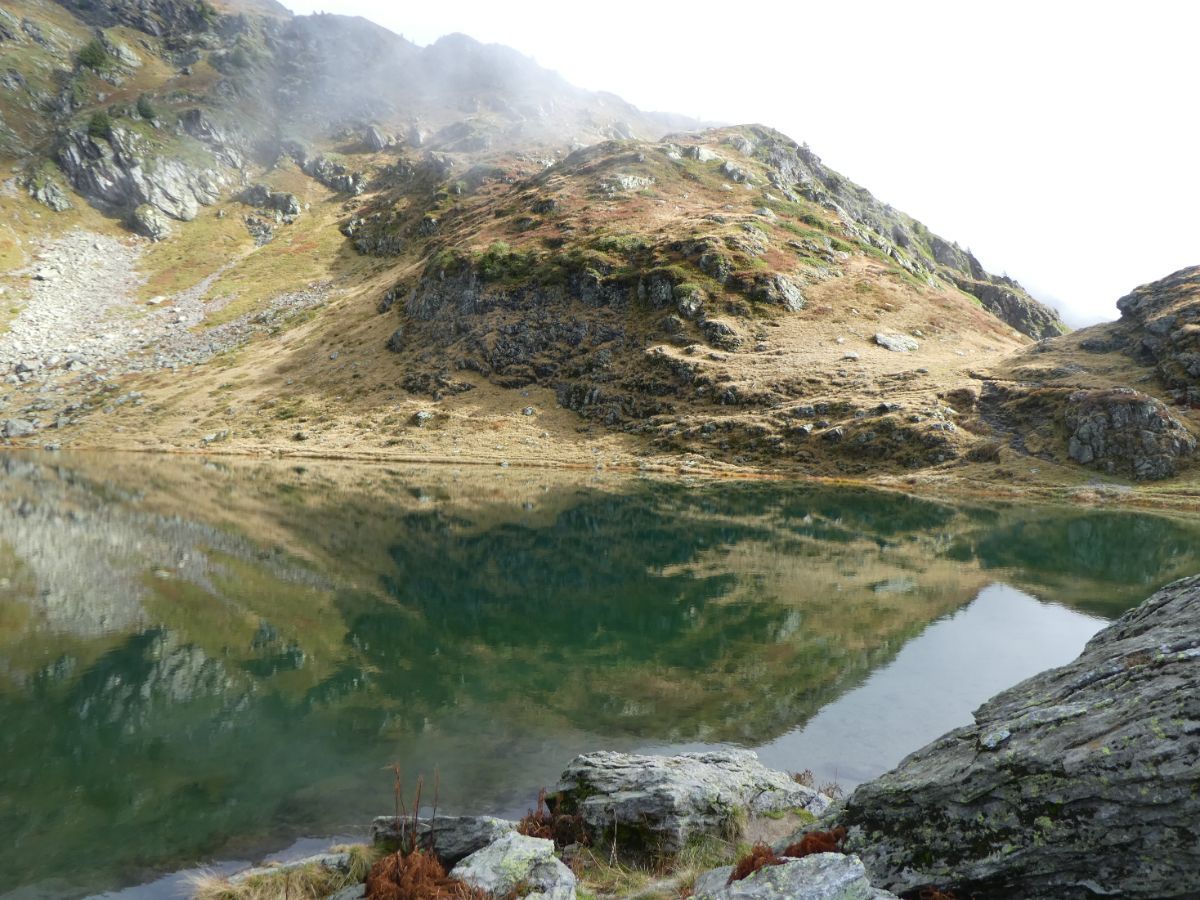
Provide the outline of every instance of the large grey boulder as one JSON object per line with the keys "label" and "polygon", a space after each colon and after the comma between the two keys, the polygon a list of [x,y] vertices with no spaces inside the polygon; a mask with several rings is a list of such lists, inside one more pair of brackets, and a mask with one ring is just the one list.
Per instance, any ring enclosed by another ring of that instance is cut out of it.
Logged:
{"label": "large grey boulder", "polygon": [[7,438],[14,438],[27,436],[33,433],[36,429],[33,423],[29,421],[21,419],[9,419],[0,423],[0,436]]}
{"label": "large grey boulder", "polygon": [[1098,468],[1109,473],[1131,475],[1138,480],[1156,480],[1177,475],[1181,463],[1194,456],[1197,450],[1197,440],[1178,419],[1174,418],[1159,400],[1128,388],[1108,390],[1078,391],[1070,395],[1064,421],[1068,432],[1068,454],[1073,461]]}
{"label": "large grey boulder", "polygon": [[63,212],[73,207],[67,195],[59,185],[52,179],[41,177],[29,180],[27,187],[30,196],[37,201],[56,212]]}
{"label": "large grey boulder", "polygon": [[765,768],[754,753],[745,749],[671,756],[646,756],[604,751],[577,756],[564,771],[557,793],[558,812],[581,814],[595,841],[606,846],[615,841],[631,850],[667,853],[681,851],[691,837],[727,833],[747,817],[801,808],[818,816],[829,806],[829,799],[782,773]]}
{"label": "large grey boulder", "polygon": [[167,239],[173,233],[169,220],[159,209],[149,204],[141,204],[130,214],[129,227],[137,233],[157,242]]}
{"label": "large grey boulder", "polygon": [[932,885],[969,897],[1062,900],[1109,895],[1130,898],[1200,897],[1200,575],[1171,584],[1099,633],[1075,662],[1039,675],[993,698],[974,713],[974,723],[951,732],[905,759],[896,770],[858,788],[834,819],[850,830],[847,847],[860,855],[874,883],[901,893]]}
{"label": "large grey boulder", "polygon": [[517,896],[531,900],[576,900],[576,877],[555,855],[554,843],[549,840],[525,836],[513,832],[470,855],[453,868],[450,875],[474,887],[488,891],[495,897],[509,896],[516,890]]}
{"label": "large grey boulder", "polygon": [[[515,831],[518,823],[488,816],[439,816],[435,819],[419,818],[417,824],[418,845],[423,849],[435,851],[442,864],[448,868],[454,865],[464,858]],[[409,823],[405,822],[403,837],[394,815],[375,818],[372,827],[374,843],[397,846],[408,840]]]}
{"label": "large grey boulder", "polygon": [[790,859],[782,865],[768,866],[742,880],[727,883],[734,867],[728,866],[709,871],[699,877],[694,886],[694,900],[884,900],[895,895],[873,888],[861,860],[856,856],[837,853],[820,853],[797,859]]}
{"label": "large grey boulder", "polygon": [[385,133],[375,125],[369,125],[364,132],[363,142],[368,149],[378,152],[386,149],[394,143],[394,139],[389,135]]}

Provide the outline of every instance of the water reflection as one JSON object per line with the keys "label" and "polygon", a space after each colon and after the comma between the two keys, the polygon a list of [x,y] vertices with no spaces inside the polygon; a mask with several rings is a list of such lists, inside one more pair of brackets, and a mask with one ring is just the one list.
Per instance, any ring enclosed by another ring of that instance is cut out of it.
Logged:
{"label": "water reflection", "polygon": [[987,699],[1038,671],[1070,662],[1106,621],[1059,605],[1042,603],[1006,585],[999,584],[986,587],[972,603],[930,626],[899,652],[894,660],[872,673],[864,683],[818,712],[801,727],[758,748],[766,764],[785,768],[797,760],[848,788],[879,775],[896,765],[907,752],[921,748],[947,731],[970,722],[972,711]]}
{"label": "water reflection", "polygon": [[975,703],[1018,678],[1075,654],[1098,620],[1063,607],[1112,616],[1165,581],[1200,569],[1196,523],[1142,515],[953,506],[870,491],[773,484],[678,485],[616,480],[582,482],[547,473],[226,465],[170,459],[75,459],[56,466],[9,456],[0,462],[0,823],[0,885],[35,886],[47,896],[71,897],[208,857],[254,854],[303,834],[343,833],[388,804],[384,763],[400,758],[411,772],[441,766],[446,808],[517,813],[575,752],[598,748],[678,747],[726,743],[764,748],[773,764],[851,780],[887,765],[965,716]]}

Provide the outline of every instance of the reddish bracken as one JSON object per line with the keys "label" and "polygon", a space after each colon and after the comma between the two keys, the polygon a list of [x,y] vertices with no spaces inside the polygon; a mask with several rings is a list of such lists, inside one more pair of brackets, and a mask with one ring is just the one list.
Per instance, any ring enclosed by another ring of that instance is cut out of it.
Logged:
{"label": "reddish bracken", "polygon": [[726,883],[731,884],[746,878],[765,867],[783,864],[787,860],[775,854],[772,848],[767,844],[760,842],[753,846],[750,852],[739,860]]}
{"label": "reddish bracken", "polygon": [[838,826],[828,831],[816,831],[805,834],[801,840],[790,845],[783,851],[783,856],[788,857],[800,858],[817,853],[842,852],[842,846],[847,834],[846,828]]}
{"label": "reddish bracken", "polygon": [[434,853],[417,850],[409,853],[398,852],[385,857],[373,866],[366,880],[366,900],[486,900],[490,895],[486,892],[472,887],[455,878],[449,877]]}
{"label": "reddish bracken", "polygon": [[587,847],[590,843],[590,837],[582,815],[578,813],[574,815],[556,812],[547,804],[547,793],[544,788],[539,791],[536,809],[530,810],[520,821],[517,829],[519,833],[527,836],[553,840],[559,849],[574,844]]}

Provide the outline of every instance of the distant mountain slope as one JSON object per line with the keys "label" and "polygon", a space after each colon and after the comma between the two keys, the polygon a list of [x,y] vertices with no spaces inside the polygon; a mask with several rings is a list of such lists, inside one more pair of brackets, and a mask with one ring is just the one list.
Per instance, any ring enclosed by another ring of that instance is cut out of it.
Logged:
{"label": "distant mountain slope", "polygon": [[[53,424],[100,445],[142,431],[172,446],[248,440],[276,449],[303,441],[308,452],[403,444],[436,454],[443,421],[467,431],[516,402],[524,447],[597,440],[601,425],[632,454],[697,454],[708,463],[855,476],[987,465],[1011,474],[1014,460],[1074,461],[1117,477],[1170,477],[1186,470],[1194,451],[1188,412],[1168,413],[1155,394],[1162,380],[1173,402],[1190,403],[1191,323],[1155,301],[1133,300],[1117,342],[1138,352],[1103,377],[1089,368],[1082,340],[1014,280],[987,273],[974,256],[828,167],[807,147],[760,125],[708,129],[677,116],[642,112],[614,95],[581,90],[512,50],[454,34],[423,48],[362,18],[291,15],[268,0],[8,0],[0,14],[0,161],[14,173],[0,193],[6,310],[0,314],[0,373],[9,380],[0,432],[10,440],[34,439]],[[1149,452],[1135,452],[1125,420],[1157,435]],[[121,405],[106,400],[116,383],[137,384],[138,399]],[[538,428],[544,412],[571,410],[570,428]],[[194,373],[186,391],[170,380],[179,370]],[[1110,393],[1135,384],[1137,397]]]}

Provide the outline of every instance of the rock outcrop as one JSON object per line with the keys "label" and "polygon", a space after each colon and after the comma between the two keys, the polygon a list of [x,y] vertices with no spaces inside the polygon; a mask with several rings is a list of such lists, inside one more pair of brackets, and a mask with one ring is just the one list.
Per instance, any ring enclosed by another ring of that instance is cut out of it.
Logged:
{"label": "rock outcrop", "polygon": [[860,855],[874,883],[900,893],[933,886],[969,897],[1050,900],[1107,896],[1134,898],[1179,898],[1200,896],[1200,796],[1196,772],[1200,747],[1200,582],[1200,575],[1169,585],[1098,634],[1075,662],[1034,677],[994,698],[975,711],[973,724],[953,731],[905,759],[894,771],[859,787],[833,818],[850,832],[846,847]]}
{"label": "rock outcrop", "polygon": [[558,787],[557,807],[561,812],[581,814],[595,841],[606,846],[614,841],[633,851],[668,853],[681,851],[691,837],[732,831],[736,822],[749,816],[799,809],[819,815],[828,807],[830,799],[782,773],[765,768],[752,751],[732,750],[707,753],[692,753],[669,757],[635,755],[605,751],[581,755],[569,764]]}
{"label": "rock outcrop", "polygon": [[238,197],[241,202],[257,208],[278,213],[284,218],[290,220],[301,214],[302,207],[296,195],[289,192],[275,191],[266,185],[256,184],[243,191]]}
{"label": "rock outcrop", "polygon": [[76,190],[101,209],[113,212],[130,212],[143,205],[150,205],[172,219],[184,221],[194,220],[201,206],[215,203],[228,183],[227,177],[215,167],[199,167],[170,156],[158,156],[135,131],[113,125],[105,135],[93,135],[83,131],[69,131],[58,151],[58,162]]}
{"label": "rock outcrop", "polygon": [[1178,419],[1174,418],[1160,401],[1127,387],[1102,391],[1079,391],[1069,395],[1065,421],[1069,435],[1068,454],[1073,461],[1098,468],[1112,474],[1130,475],[1139,480],[1158,480],[1176,475],[1181,465],[1197,452],[1197,440]]}
{"label": "rock outcrop", "polygon": [[1177,402],[1200,406],[1200,267],[1191,267],[1177,272],[1163,279],[1140,287],[1119,300],[1117,305],[1122,314],[1121,324],[1129,331],[1126,346],[1127,351],[1152,363],[1165,386],[1174,393]]}

